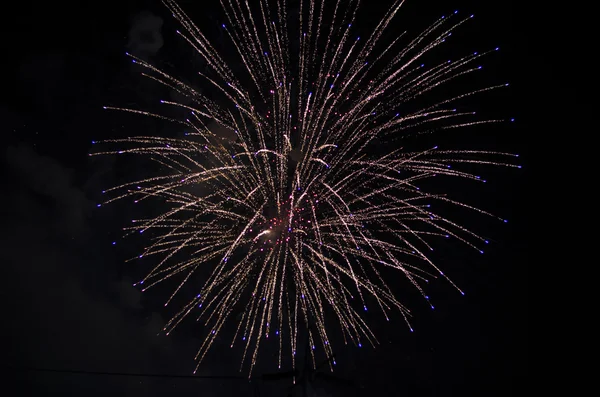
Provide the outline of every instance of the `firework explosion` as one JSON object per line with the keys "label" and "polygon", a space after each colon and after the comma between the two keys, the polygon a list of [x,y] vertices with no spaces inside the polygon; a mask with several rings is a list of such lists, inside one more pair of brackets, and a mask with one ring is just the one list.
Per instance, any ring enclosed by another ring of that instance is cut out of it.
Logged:
{"label": "firework explosion", "polygon": [[[415,152],[390,145],[385,153],[372,149],[373,140],[500,121],[505,120],[475,120],[472,112],[457,111],[451,104],[459,99],[505,86],[499,85],[466,92],[408,112],[401,111],[438,86],[480,68],[473,63],[486,53],[474,53],[426,68],[421,63],[423,56],[442,44],[456,28],[472,17],[444,16],[402,47],[397,46],[403,35],[381,48],[380,39],[404,1],[396,1],[366,41],[351,34],[359,1],[335,4],[332,13],[326,13],[324,4],[311,0],[300,1],[298,30],[289,29],[286,0],[271,4],[263,0],[255,10],[242,1],[221,2],[229,23],[221,26],[237,51],[244,75],[236,74],[175,1],[163,1],[184,29],[176,32],[205,59],[209,72],[199,75],[224,98],[219,102],[135,56],[127,54],[147,72],[143,74],[186,97],[185,103],[161,101],[164,106],[186,111],[182,118],[132,109],[113,108],[180,123],[189,131],[184,138],[142,136],[104,141],[127,146],[92,154],[136,154],[160,163],[162,174],[106,190],[116,194],[104,203],[125,198],[141,200],[158,199],[163,212],[154,218],[134,220],[129,232],[149,232],[152,240],[139,257],[156,257],[156,265],[139,284],[144,290],[170,279],[176,284],[166,306],[198,270],[209,269],[195,296],[168,322],[164,330],[167,335],[189,315],[205,324],[206,336],[196,358],[199,364],[229,321],[236,330],[230,345],[243,346],[242,365],[249,361],[249,373],[255,365],[262,342],[276,337],[279,369],[287,353],[294,368],[299,331],[307,333],[313,361],[316,347],[332,355],[331,328],[341,329],[345,343],[376,345],[377,340],[361,316],[370,301],[388,320],[390,311],[399,310],[410,328],[408,309],[396,298],[382,276],[383,268],[393,269],[430,301],[422,287],[430,278],[443,277],[459,290],[430,259],[431,244],[441,238],[455,239],[479,251],[486,240],[457,223],[431,211],[430,202],[441,201],[492,216],[486,212],[438,194],[428,193],[416,186],[423,181],[449,176],[483,182],[478,176],[450,167],[457,162],[517,167],[502,160],[511,154],[493,152],[442,150],[435,147]],[[225,139],[210,124],[231,132],[233,139]]]}

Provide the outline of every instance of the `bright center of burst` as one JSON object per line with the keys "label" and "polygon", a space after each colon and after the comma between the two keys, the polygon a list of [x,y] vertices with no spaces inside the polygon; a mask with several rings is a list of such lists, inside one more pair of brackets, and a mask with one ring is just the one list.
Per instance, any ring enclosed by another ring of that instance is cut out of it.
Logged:
{"label": "bright center of burst", "polygon": [[317,222],[319,200],[316,194],[307,195],[299,202],[292,203],[292,199],[265,207],[263,214],[263,218],[257,221],[251,229],[249,235],[253,237],[255,243],[260,245],[260,251],[270,250],[279,245],[284,244],[288,244],[299,238],[314,238],[315,234],[313,230]]}

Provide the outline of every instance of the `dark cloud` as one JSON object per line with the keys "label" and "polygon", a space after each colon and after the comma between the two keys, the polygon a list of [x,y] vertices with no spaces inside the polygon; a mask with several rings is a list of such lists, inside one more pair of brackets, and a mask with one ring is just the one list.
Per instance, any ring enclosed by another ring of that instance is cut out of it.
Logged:
{"label": "dark cloud", "polygon": [[[8,165],[19,179],[20,185],[27,191],[19,194],[26,196],[20,198],[25,202],[29,201],[32,196],[37,198],[39,202],[45,202],[47,207],[52,207],[52,219],[48,219],[52,232],[66,233],[68,237],[78,235],[84,231],[85,223],[85,217],[92,205],[86,198],[81,190],[72,185],[72,171],[64,168],[50,158],[38,156],[32,149],[26,146],[19,146],[7,148],[5,159]],[[20,203],[14,203],[18,208]],[[37,219],[31,219],[33,223]]]}
{"label": "dark cloud", "polygon": [[[0,260],[4,268],[3,296],[6,307],[3,340],[14,341],[5,350],[5,359],[16,367],[37,367],[94,371],[157,373],[190,373],[193,366],[191,345],[187,346],[168,337],[157,335],[165,323],[161,315],[146,308],[142,300],[142,293],[133,287],[130,280],[121,279],[115,275],[116,256],[101,246],[105,241],[94,228],[92,215],[95,205],[75,183],[73,172],[62,166],[52,158],[41,156],[27,146],[15,146],[5,151],[3,160],[10,170],[10,188],[3,195],[3,226],[0,231],[4,248],[0,252]],[[123,391],[133,388],[139,392],[151,392],[168,386],[165,380],[123,378],[118,385],[98,379],[98,394],[103,394],[113,387]],[[55,388],[59,390],[75,380],[66,377],[63,382],[38,376],[29,380],[30,387]],[[157,386],[156,381],[166,384]]]}
{"label": "dark cloud", "polygon": [[138,57],[146,58],[157,54],[164,44],[162,33],[163,19],[155,15],[148,11],[143,11],[135,15],[128,35],[128,41],[127,46],[129,51]]}

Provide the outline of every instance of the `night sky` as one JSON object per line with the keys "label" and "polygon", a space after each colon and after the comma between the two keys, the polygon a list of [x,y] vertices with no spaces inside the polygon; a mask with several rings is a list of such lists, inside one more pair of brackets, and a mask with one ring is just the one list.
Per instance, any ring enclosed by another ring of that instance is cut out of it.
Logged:
{"label": "night sky", "polygon": [[[97,209],[101,191],[130,176],[143,175],[135,163],[124,163],[110,157],[89,158],[92,140],[141,134],[178,135],[178,127],[101,109],[104,105],[144,107],[159,100],[164,93],[142,75],[125,55],[126,50],[162,67],[176,68],[194,85],[194,71],[203,64],[174,32],[178,26],[158,0],[129,1],[18,3],[3,37],[9,71],[4,73],[4,93],[1,98],[3,193],[0,261],[3,267],[3,362],[17,395],[112,396],[198,395],[203,396],[285,396],[290,388],[290,381],[249,381],[238,371],[240,354],[225,340],[201,366],[197,378],[188,377],[195,366],[193,358],[202,340],[197,326],[188,321],[169,337],[156,335],[173,312],[162,308],[168,290],[141,292],[131,285],[145,275],[143,268],[133,268],[123,261],[135,254],[142,241],[121,240],[121,229],[132,216],[127,203]],[[435,253],[437,262],[467,294],[463,297],[446,282],[433,283],[429,294],[437,307],[432,311],[426,303],[408,292],[406,301],[413,312],[415,333],[411,333],[398,315],[389,323],[372,313],[367,314],[382,345],[375,349],[338,346],[336,375],[356,385],[313,383],[317,396],[510,396],[528,389],[528,224],[526,189],[528,183],[529,139],[520,120],[525,83],[518,73],[518,58],[524,49],[517,46],[518,28],[511,1],[411,1],[397,19],[402,28],[417,33],[438,17],[456,10],[476,15],[441,57],[498,47],[502,50],[482,61],[487,72],[477,77],[481,85],[511,82],[511,88],[472,104],[475,109],[517,121],[427,138],[422,142],[454,147],[519,153],[523,170],[482,168],[488,184],[441,184],[454,197],[509,219],[507,225],[482,216],[461,215],[462,223],[489,237],[490,245],[483,256],[456,243]],[[180,3],[200,27],[214,33],[223,21],[217,1],[184,1]],[[366,27],[386,9],[382,6],[367,8],[360,17]],[[257,366],[254,376],[277,372],[277,364],[264,360]]]}

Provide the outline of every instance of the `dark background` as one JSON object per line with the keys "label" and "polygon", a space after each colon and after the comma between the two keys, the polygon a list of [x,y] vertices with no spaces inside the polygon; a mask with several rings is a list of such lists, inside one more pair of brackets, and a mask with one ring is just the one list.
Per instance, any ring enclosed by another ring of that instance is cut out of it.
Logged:
{"label": "dark background", "polygon": [[[260,390],[261,395],[285,395],[290,382],[269,383],[232,379],[115,375],[122,374],[189,375],[195,365],[193,357],[201,339],[190,327],[168,337],[156,335],[171,313],[162,309],[163,296],[143,295],[131,284],[143,274],[133,274],[123,263],[133,249],[119,239],[129,211],[126,205],[97,209],[101,190],[113,185],[125,173],[139,173],[139,169],[121,169],[111,157],[90,160],[91,140],[147,133],[172,133],[167,126],[131,116],[103,111],[102,105],[142,107],[158,99],[156,86],[141,77],[124,53],[128,50],[160,66],[178,68],[193,81],[192,70],[202,64],[175,34],[176,24],[159,1],[18,3],[13,13],[5,15],[3,92],[0,110],[3,144],[1,155],[3,172],[1,245],[3,318],[2,337],[3,364],[18,395],[163,395],[244,396]],[[455,9],[476,15],[448,48],[460,54],[501,46],[501,51],[482,62],[487,71],[479,77],[482,85],[508,81],[512,88],[474,104],[477,110],[489,109],[517,122],[461,132],[443,138],[439,143],[474,149],[494,149],[519,153],[523,170],[482,168],[488,184],[461,187],[454,196],[509,219],[508,225],[474,215],[463,221],[491,238],[485,256],[459,246],[441,253],[438,263],[467,294],[463,297],[444,282],[431,286],[436,311],[417,299],[408,303],[415,313],[414,334],[398,318],[389,323],[373,319],[381,347],[339,348],[336,374],[361,384],[361,395],[451,396],[493,396],[522,395],[528,388],[528,274],[527,243],[529,239],[528,166],[534,159],[528,143],[536,132],[528,129],[523,109],[529,100],[527,89],[534,83],[524,77],[529,46],[511,2],[410,1],[396,22],[416,34],[436,18]],[[203,376],[239,376],[239,352],[219,347],[197,372]],[[181,5],[198,24],[212,31],[224,21],[215,1],[182,1]],[[370,1],[359,18],[368,26],[388,5],[373,6]],[[315,383],[319,395],[335,396],[348,391]],[[262,361],[254,375],[275,371],[276,366]]]}

